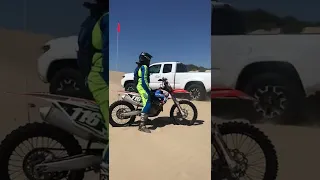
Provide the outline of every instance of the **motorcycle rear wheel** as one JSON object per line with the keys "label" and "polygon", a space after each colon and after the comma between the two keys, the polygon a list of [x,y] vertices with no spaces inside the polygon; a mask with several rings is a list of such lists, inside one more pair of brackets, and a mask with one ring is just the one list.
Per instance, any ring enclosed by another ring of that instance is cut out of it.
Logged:
{"label": "motorcycle rear wheel", "polygon": [[[278,170],[278,160],[276,151],[274,146],[267,136],[261,131],[257,128],[252,125],[246,123],[240,122],[229,122],[227,123],[220,124],[219,123],[218,128],[222,137],[227,135],[234,134],[238,134],[249,137],[252,140],[262,149],[264,155],[266,167],[265,168],[265,172],[263,175],[263,179],[261,180],[275,180],[277,176]],[[224,161],[220,161],[221,157],[219,157],[215,161],[213,156],[212,158],[212,177],[215,179],[220,180],[225,179],[224,175],[222,175],[222,170],[220,169],[224,169],[220,166],[227,166],[222,163],[220,163]],[[211,139],[215,138],[212,134]],[[213,144],[211,146],[215,148]],[[213,149],[213,153],[214,151],[216,149]],[[238,153],[242,153],[244,152],[240,152]],[[218,169],[214,169],[216,167]]]}
{"label": "motorcycle rear wheel", "polygon": [[[34,138],[38,138],[42,137],[53,140],[62,145],[62,146],[69,156],[77,155],[82,153],[82,149],[77,140],[70,134],[58,128],[48,124],[42,123],[33,123],[22,126],[17,129],[13,131],[8,135],[6,137],[1,143],[0,148],[0,174],[1,180],[12,180],[9,171],[9,165],[14,166],[9,163],[12,156],[14,152],[20,156],[21,155],[14,151],[18,148],[23,152],[24,152],[19,145],[23,145],[25,147],[26,140],[30,143],[30,141],[34,142]],[[85,169],[81,170],[77,170],[69,171],[67,175],[68,180],[82,180],[84,177]],[[30,176],[29,171],[27,174],[25,167],[26,158],[33,150],[38,149],[42,149],[42,148],[38,148],[31,145],[32,149],[28,152],[26,156],[23,157],[23,162],[21,166],[23,172],[25,176]],[[46,152],[50,152],[50,149],[46,150],[43,148]],[[36,139],[37,144],[39,139]]]}
{"label": "motorcycle rear wheel", "polygon": [[[120,100],[111,104],[109,108],[109,123],[114,127],[122,127],[130,125],[135,122],[136,116],[132,116],[124,118],[127,119],[125,123],[119,123],[113,118],[113,114],[116,107],[121,106],[125,106],[131,110],[129,111],[134,111],[135,109],[133,105],[126,101]],[[120,119],[120,121],[123,120],[119,117],[117,116],[120,114],[117,114],[122,112],[117,112],[121,110],[120,108],[116,113],[116,118]]]}

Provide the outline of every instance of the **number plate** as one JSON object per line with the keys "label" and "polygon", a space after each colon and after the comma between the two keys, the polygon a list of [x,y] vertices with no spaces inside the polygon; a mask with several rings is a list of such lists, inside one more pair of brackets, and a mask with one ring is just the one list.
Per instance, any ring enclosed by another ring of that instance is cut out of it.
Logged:
{"label": "number plate", "polygon": [[141,102],[141,97],[139,96],[132,96],[132,99],[137,102]]}

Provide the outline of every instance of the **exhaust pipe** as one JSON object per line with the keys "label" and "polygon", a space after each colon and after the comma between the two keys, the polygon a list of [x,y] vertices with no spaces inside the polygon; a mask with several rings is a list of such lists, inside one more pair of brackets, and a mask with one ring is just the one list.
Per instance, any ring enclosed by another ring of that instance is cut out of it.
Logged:
{"label": "exhaust pipe", "polygon": [[81,155],[77,155],[64,158],[57,160],[53,161],[55,162],[50,162],[36,165],[35,168],[36,171],[41,172],[53,172],[68,171],[73,170],[84,169],[93,166],[100,165],[102,157],[100,156],[91,155],[79,154]]}

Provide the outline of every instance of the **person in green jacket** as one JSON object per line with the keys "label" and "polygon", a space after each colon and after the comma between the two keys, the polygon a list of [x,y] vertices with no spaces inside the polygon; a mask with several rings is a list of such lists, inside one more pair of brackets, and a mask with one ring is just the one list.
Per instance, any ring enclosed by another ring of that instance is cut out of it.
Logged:
{"label": "person in green jacket", "polygon": [[149,53],[143,52],[139,55],[139,62],[137,62],[137,67],[135,70],[134,75],[134,79],[136,86],[136,88],[142,99],[143,107],[141,114],[141,119],[139,127],[139,130],[143,132],[150,133],[152,132],[146,127],[146,123],[148,119],[148,114],[151,108],[151,89],[149,86],[150,80],[149,67],[152,56]]}
{"label": "person in green jacket", "polygon": [[[90,14],[89,19],[92,18],[97,20],[93,28],[91,35],[91,49],[94,49],[94,51],[87,50],[93,53],[89,56],[92,57],[91,62],[88,66],[91,64],[90,71],[86,78],[87,84],[90,91],[95,101],[99,107],[101,113],[103,118],[107,136],[106,139],[108,139],[109,119],[109,0],[96,0],[95,4],[89,2],[87,6],[90,10]],[[103,180],[109,179],[109,151],[108,144],[103,153],[102,158],[101,168],[100,179]],[[88,20],[84,21],[84,25],[85,24]]]}

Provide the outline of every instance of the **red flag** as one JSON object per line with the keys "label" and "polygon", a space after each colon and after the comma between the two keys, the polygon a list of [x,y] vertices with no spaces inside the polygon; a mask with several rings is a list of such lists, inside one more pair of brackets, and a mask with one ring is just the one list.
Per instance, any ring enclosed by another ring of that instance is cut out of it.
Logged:
{"label": "red flag", "polygon": [[120,23],[118,21],[117,28],[117,32],[120,33]]}

